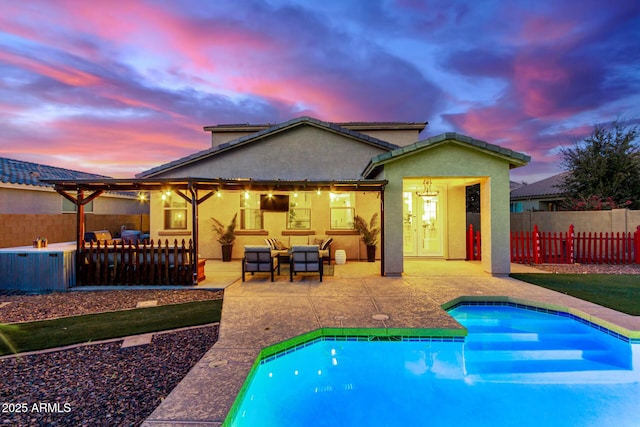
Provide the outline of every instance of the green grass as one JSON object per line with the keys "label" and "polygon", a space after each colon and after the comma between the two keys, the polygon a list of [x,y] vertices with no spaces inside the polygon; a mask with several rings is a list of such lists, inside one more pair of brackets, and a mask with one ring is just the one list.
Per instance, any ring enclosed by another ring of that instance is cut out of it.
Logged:
{"label": "green grass", "polygon": [[[19,352],[33,351],[75,344],[171,329],[217,322],[221,319],[222,299],[187,303],[79,316],[7,325],[1,325],[0,332],[5,339],[0,339],[0,355],[12,354],[15,350]],[[13,350],[7,345],[7,341],[13,345]]]}
{"label": "green grass", "polygon": [[631,315],[640,315],[640,275],[576,274],[542,274],[510,274],[513,278],[566,294]]}

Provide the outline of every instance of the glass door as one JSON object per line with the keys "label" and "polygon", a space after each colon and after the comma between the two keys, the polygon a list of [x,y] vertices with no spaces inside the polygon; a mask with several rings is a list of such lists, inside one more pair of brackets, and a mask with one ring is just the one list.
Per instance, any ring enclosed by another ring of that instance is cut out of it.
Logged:
{"label": "glass door", "polygon": [[417,256],[417,242],[416,237],[417,232],[416,225],[416,216],[414,208],[414,193],[406,190],[403,194],[403,252],[405,256]]}
{"label": "glass door", "polygon": [[420,216],[419,227],[417,227],[419,244],[418,245],[418,256],[443,256],[443,249],[442,251],[443,244],[442,215],[440,212],[440,196],[434,196],[422,197],[416,196],[420,210]]}
{"label": "glass door", "polygon": [[[414,191],[403,191],[403,252],[405,256],[432,257],[440,257],[444,255],[444,238],[446,234],[444,228],[445,221],[442,207],[444,198],[443,188],[434,186],[431,196],[420,196]],[[416,190],[420,192],[421,185],[416,185]],[[408,190],[413,187],[406,185],[404,189]]]}

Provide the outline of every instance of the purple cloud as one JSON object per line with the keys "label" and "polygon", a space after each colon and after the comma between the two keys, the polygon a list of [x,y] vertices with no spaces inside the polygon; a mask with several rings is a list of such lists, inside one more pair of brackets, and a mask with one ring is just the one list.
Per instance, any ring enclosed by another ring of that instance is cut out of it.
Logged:
{"label": "purple cloud", "polygon": [[[346,2],[329,0],[316,4],[293,0],[234,2],[116,0],[105,5],[72,1],[27,0],[0,5],[0,119],[3,124],[2,155],[70,167],[82,164],[108,168],[99,172],[123,177],[207,147],[210,140],[201,127],[221,123],[261,123],[282,121],[305,114],[332,121],[369,120],[430,121],[428,132],[457,131],[533,155],[532,165],[515,172],[524,175],[559,172],[557,147],[589,132],[591,124],[620,116],[637,117],[640,94],[640,5],[635,1],[535,2],[426,2],[411,0]],[[128,155],[134,145],[138,156]]]}

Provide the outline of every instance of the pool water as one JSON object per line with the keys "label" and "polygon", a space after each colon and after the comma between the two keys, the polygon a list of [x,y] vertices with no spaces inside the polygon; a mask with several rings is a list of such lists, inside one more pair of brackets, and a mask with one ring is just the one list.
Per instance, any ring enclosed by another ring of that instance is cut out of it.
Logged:
{"label": "pool water", "polygon": [[631,344],[567,317],[506,306],[461,306],[450,310],[450,314],[468,329],[469,334],[464,342],[454,340],[410,341],[349,341],[327,338],[282,356],[265,361],[256,368],[230,425],[235,426],[498,426],[640,426],[640,375],[637,344]]}

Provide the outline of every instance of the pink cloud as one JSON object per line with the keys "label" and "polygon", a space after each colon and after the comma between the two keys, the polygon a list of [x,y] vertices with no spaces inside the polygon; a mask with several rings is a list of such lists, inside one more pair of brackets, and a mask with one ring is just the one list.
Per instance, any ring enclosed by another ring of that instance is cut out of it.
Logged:
{"label": "pink cloud", "polygon": [[[558,112],[554,103],[555,99],[549,93],[553,88],[564,84],[568,84],[569,73],[551,58],[532,57],[525,55],[518,55],[515,60],[513,82],[514,88],[521,101],[524,113],[532,117],[543,117]],[[569,114],[569,111],[562,114]]]}
{"label": "pink cloud", "polygon": [[96,76],[91,74],[60,63],[54,65],[45,63],[45,62],[23,56],[19,56],[0,51],[0,61],[1,61],[27,69],[34,73],[48,77],[71,86],[90,86],[99,83],[101,79]]}

